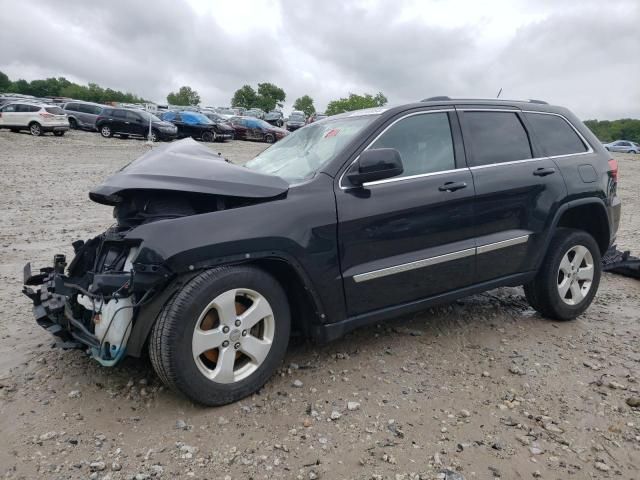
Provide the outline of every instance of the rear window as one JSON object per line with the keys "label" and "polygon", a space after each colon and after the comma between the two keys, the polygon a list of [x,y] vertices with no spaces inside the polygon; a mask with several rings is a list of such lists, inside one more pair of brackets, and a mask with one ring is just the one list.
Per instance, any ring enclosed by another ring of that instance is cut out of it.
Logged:
{"label": "rear window", "polygon": [[548,114],[530,113],[526,113],[525,115],[530,125],[537,140],[543,149],[546,155],[551,156],[572,154],[586,152],[587,148],[573,128],[560,116]]}
{"label": "rear window", "polygon": [[57,115],[62,115],[66,113],[61,109],[62,108],[57,107],[45,107],[45,110],[49,113]]}
{"label": "rear window", "polygon": [[532,158],[532,153],[528,136],[517,114],[512,112],[466,111],[463,116],[466,125],[472,148],[473,165],[476,166],[522,160]]}

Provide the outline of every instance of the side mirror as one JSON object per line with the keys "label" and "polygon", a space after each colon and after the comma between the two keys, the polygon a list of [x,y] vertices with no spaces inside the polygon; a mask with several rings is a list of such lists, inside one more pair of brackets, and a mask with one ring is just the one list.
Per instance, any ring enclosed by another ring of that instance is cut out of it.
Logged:
{"label": "side mirror", "polygon": [[347,177],[352,184],[357,186],[361,186],[365,183],[390,178],[402,174],[403,170],[402,160],[398,151],[391,148],[380,148],[362,151],[358,160],[351,168],[347,175]]}

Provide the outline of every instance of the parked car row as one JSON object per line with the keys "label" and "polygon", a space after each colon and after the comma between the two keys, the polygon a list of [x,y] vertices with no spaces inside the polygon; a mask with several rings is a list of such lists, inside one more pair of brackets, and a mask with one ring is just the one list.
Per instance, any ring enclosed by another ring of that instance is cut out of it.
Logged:
{"label": "parked car row", "polygon": [[105,139],[117,135],[123,138],[133,137],[148,138],[152,141],[170,141],[176,138],[188,137],[207,142],[222,141],[236,139],[262,141],[272,144],[287,135],[287,131],[258,118],[241,116],[228,117],[223,114],[210,112],[206,114],[187,110],[176,110],[166,111],[159,117],[147,111],[134,108],[112,107],[89,102],[71,101],[57,106],[49,104],[40,104],[17,98],[6,103],[0,107],[0,129],[8,129],[12,131],[29,130],[32,135],[38,136],[50,131],[60,137],[71,128],[98,131]]}

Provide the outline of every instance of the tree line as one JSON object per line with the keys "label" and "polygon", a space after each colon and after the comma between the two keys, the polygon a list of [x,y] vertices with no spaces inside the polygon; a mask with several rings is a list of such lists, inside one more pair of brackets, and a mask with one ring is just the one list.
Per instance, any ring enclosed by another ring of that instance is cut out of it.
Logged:
{"label": "tree line", "polygon": [[612,121],[606,120],[588,120],[583,123],[595,134],[598,139],[604,142],[609,142],[617,140],[628,140],[640,143],[640,120],[627,118]]}
{"label": "tree line", "polygon": [[115,102],[136,103],[146,103],[144,99],[128,92],[123,92],[109,88],[104,88],[95,83],[90,83],[85,86],[70,81],[64,77],[40,79],[29,82],[23,79],[11,81],[5,73],[0,72],[0,92],[30,95],[37,97],[66,97],[81,100],[99,103]]}

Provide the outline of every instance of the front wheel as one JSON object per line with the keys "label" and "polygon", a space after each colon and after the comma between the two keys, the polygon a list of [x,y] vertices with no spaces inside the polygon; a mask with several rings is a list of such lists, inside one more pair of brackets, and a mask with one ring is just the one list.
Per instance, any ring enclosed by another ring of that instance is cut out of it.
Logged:
{"label": "front wheel", "polygon": [[275,141],[275,137],[271,134],[267,134],[265,137],[265,141],[270,144],[274,143]]}
{"label": "front wheel", "polygon": [[150,358],[156,372],[164,383],[199,403],[211,406],[227,404],[252,394],[264,385],[283,360],[288,343],[290,328],[290,312],[285,292],[272,276],[260,269],[248,266],[237,266],[206,270],[186,284],[164,308],[152,330],[149,345]]}
{"label": "front wheel", "polygon": [[562,228],[557,231],[551,242],[546,255],[540,268],[533,281],[524,286],[525,295],[531,306],[545,317],[558,320],[572,320],[584,312],[590,305],[597,291],[601,275],[601,256],[599,247],[594,238],[584,231]]}
{"label": "front wheel", "polygon": [[202,141],[207,142],[214,142],[216,139],[216,133],[211,131],[206,131],[204,132],[203,132],[201,137]]}

